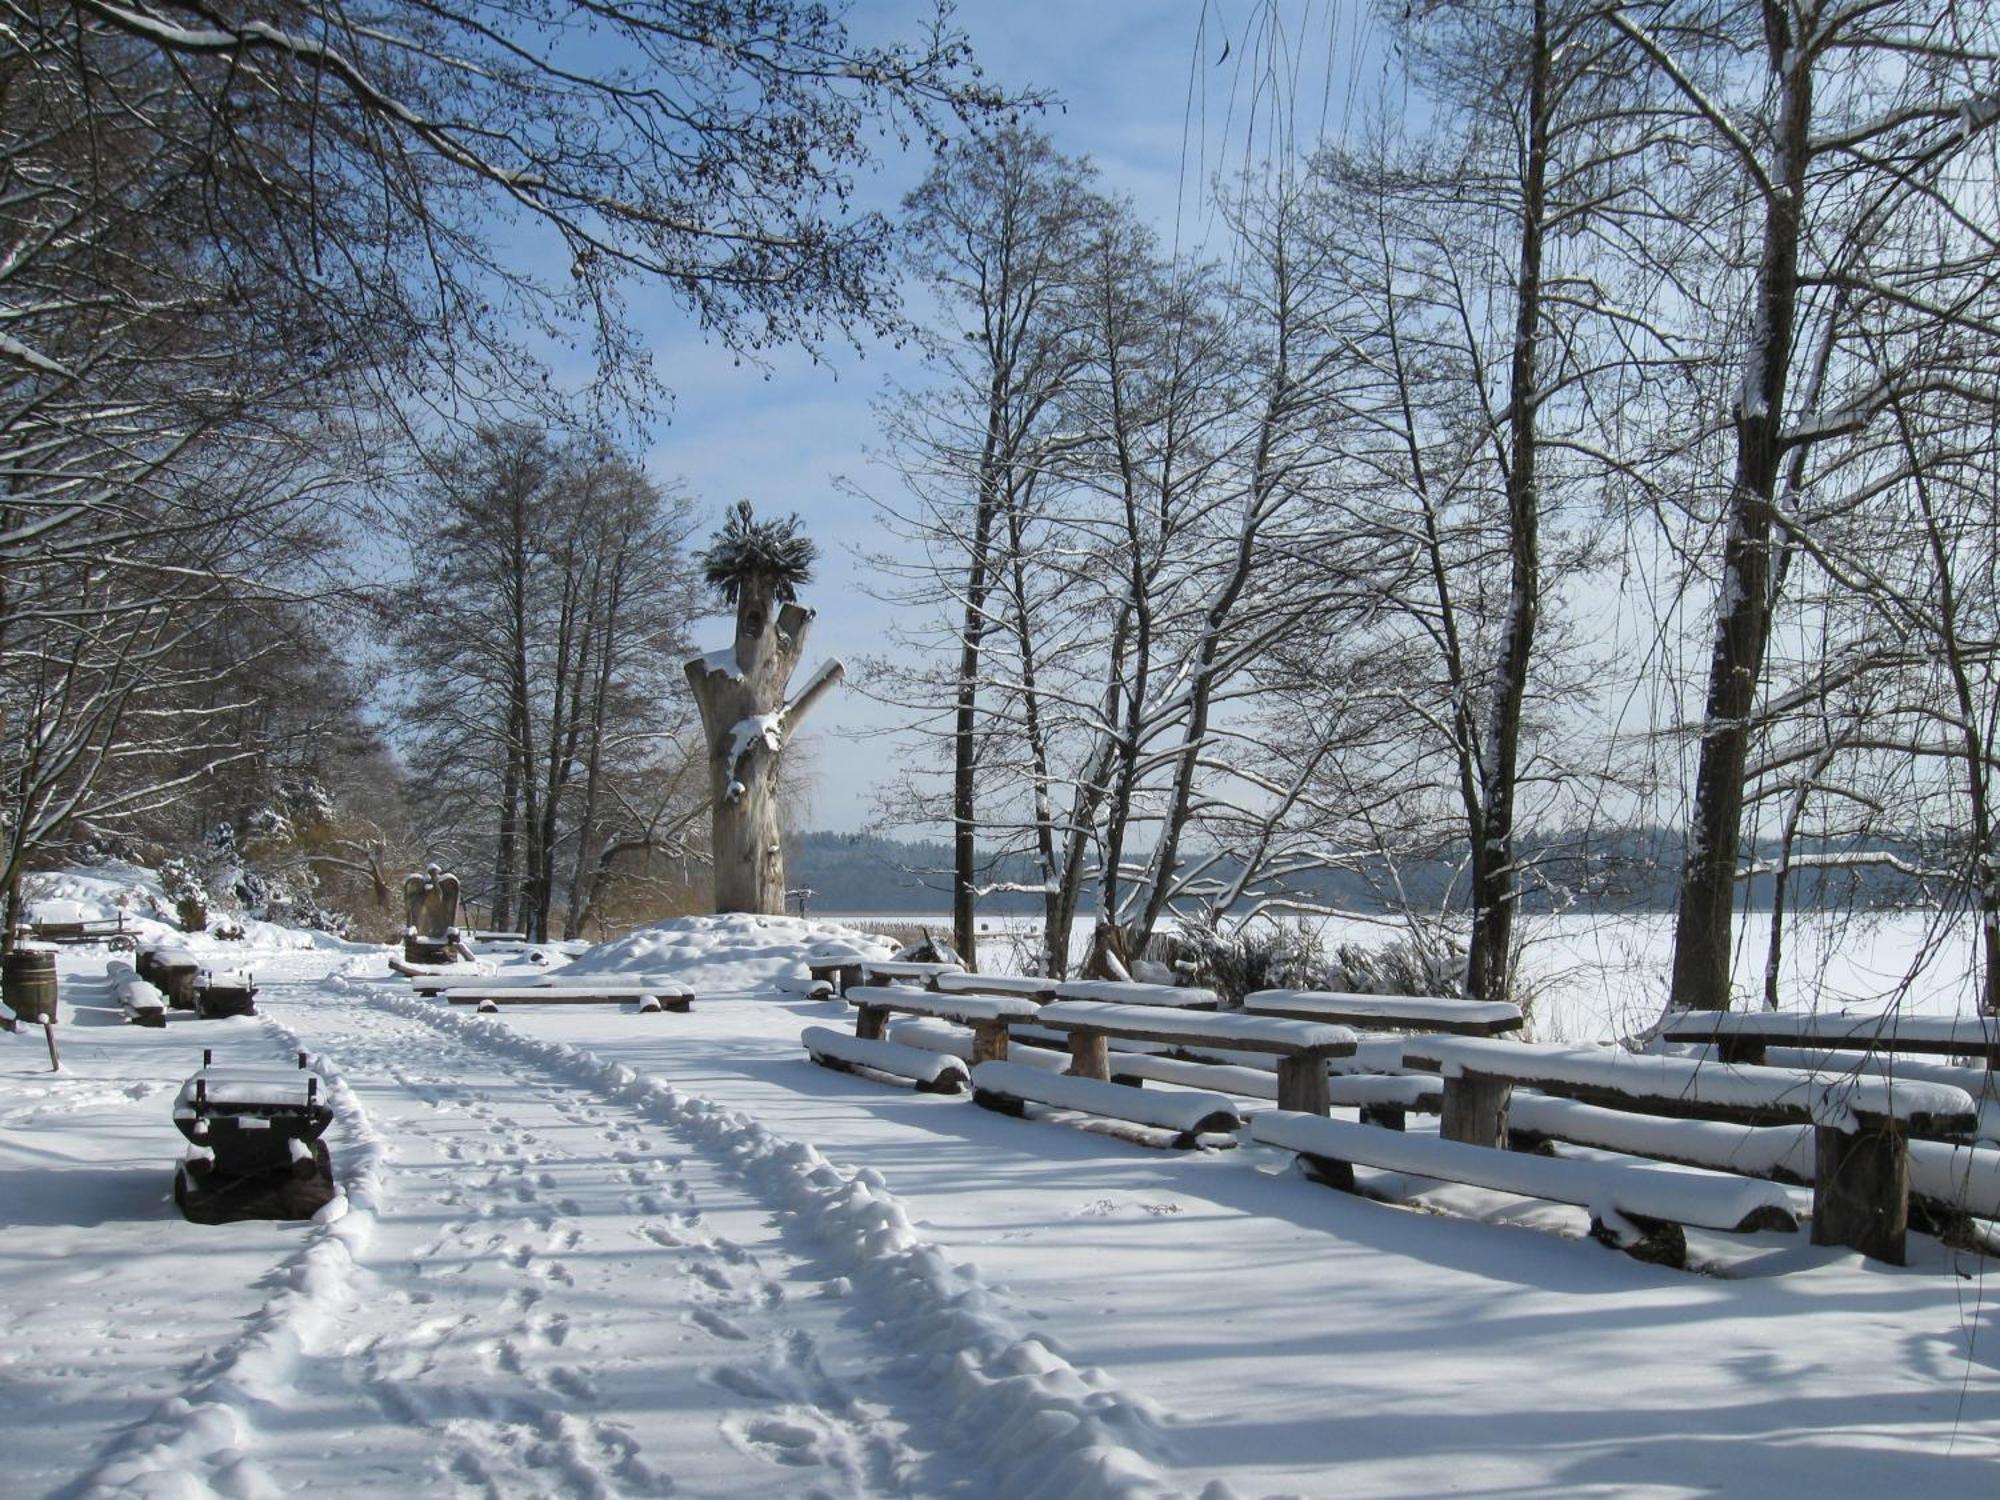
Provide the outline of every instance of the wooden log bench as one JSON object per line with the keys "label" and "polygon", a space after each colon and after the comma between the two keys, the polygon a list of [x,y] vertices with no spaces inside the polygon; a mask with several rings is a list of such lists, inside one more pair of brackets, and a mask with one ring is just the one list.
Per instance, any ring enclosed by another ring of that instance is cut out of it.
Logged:
{"label": "wooden log bench", "polygon": [[673,1012],[686,1013],[692,1009],[693,992],[684,986],[647,982],[633,983],[609,983],[558,985],[455,985],[438,992],[450,1005],[473,1005],[481,1011],[490,1013],[503,1006],[536,1005],[574,1005],[634,1002],[639,1013]]}
{"label": "wooden log bench", "polygon": [[863,986],[852,987],[845,998],[856,1007],[856,1037],[866,1040],[883,1040],[889,1015],[896,1014],[926,1017],[971,1029],[974,1061],[1006,1060],[1008,1053],[1008,1024],[1037,1017],[1041,1009],[1032,1001],[1016,997],[995,995],[950,995],[921,990],[905,985]]}
{"label": "wooden log bench", "polygon": [[134,965],[115,960],[107,964],[106,978],[112,992],[119,1001],[127,1023],[150,1028],[162,1028],[166,1025],[167,999],[154,984],[140,976]]}
{"label": "wooden log bench", "polygon": [[1259,1115],[1249,1125],[1252,1140],[1296,1152],[1316,1177],[1344,1190],[1357,1191],[1353,1168],[1361,1166],[1575,1205],[1590,1212],[1592,1236],[1643,1259],[1678,1266],[1686,1263],[1685,1225],[1733,1233],[1796,1230],[1797,1224],[1786,1190],[1779,1185],[1725,1173],[1651,1163],[1606,1163],[1506,1152],[1426,1134],[1409,1134],[1280,1110]]}
{"label": "wooden log bench", "polygon": [[812,1062],[835,1071],[883,1075],[913,1083],[919,1092],[953,1094],[965,1092],[970,1072],[965,1062],[955,1055],[906,1045],[892,1040],[859,1037],[834,1028],[815,1025],[804,1028],[799,1036]]}
{"label": "wooden log bench", "polygon": [[1230,1134],[1241,1128],[1242,1120],[1233,1103],[1219,1094],[1191,1090],[1147,1091],[1096,1077],[1051,1072],[1018,1062],[992,1061],[975,1064],[971,1073],[974,1102],[987,1109],[1019,1117],[1025,1114],[1028,1104],[1073,1111],[1171,1132],[1173,1146],[1184,1150],[1197,1147],[1203,1134]]}
{"label": "wooden log bench", "polygon": [[1426,1037],[1405,1043],[1405,1062],[1441,1072],[1445,1080],[1441,1135],[1482,1149],[1505,1146],[1511,1090],[1517,1085],[1607,1108],[1668,1117],[1720,1120],[1757,1125],[1812,1125],[1816,1133],[1812,1243],[1845,1246],[1877,1259],[1903,1264],[1908,1216],[1908,1137],[1962,1136],[1977,1119],[1972,1098],[1959,1088],[1843,1075],[1829,1080],[1769,1067],[1735,1066],[1682,1057],[1636,1055],[1603,1048],[1544,1047],[1471,1037]]}
{"label": "wooden log bench", "polygon": [[975,994],[1009,996],[1047,1003],[1058,998],[1058,991],[1063,981],[1044,977],[971,973],[963,970],[938,974],[932,979],[930,987],[938,992],[948,994]]}
{"label": "wooden log bench", "polygon": [[1213,1011],[1221,1007],[1218,992],[1201,987],[1104,980],[1064,980],[1055,985],[1055,999],[1063,1001],[1093,1002],[1178,1009]]}
{"label": "wooden log bench", "polygon": [[[1669,1118],[1608,1109],[1570,1099],[1517,1092],[1509,1102],[1508,1141],[1510,1149],[1548,1151],[1558,1144],[1620,1153],[1811,1187],[1815,1176],[1815,1130],[1809,1125],[1759,1126],[1732,1122]],[[1940,1238],[1967,1245],[1985,1237],[1972,1233],[1971,1220],[2000,1221],[2000,1149],[1913,1138],[1908,1142],[1910,1225]]]}
{"label": "wooden log bench", "polygon": [[1071,1051],[1073,1076],[1109,1081],[1111,1039],[1175,1046],[1205,1046],[1278,1056],[1277,1090],[1280,1107],[1324,1115],[1329,1105],[1328,1061],[1355,1052],[1355,1035],[1345,1028],[1279,1018],[1214,1013],[1095,1001],[1058,1001],[1035,1010],[1030,1025],[1066,1036]]}
{"label": "wooden log bench", "polygon": [[[1331,1071],[1328,1082],[1329,1106],[1356,1109],[1363,1123],[1401,1130],[1408,1112],[1437,1114],[1442,1108],[1442,1080],[1433,1075],[1348,1074]],[[1279,1093],[1275,1070],[1248,1065],[1199,1061],[1170,1055],[1114,1053],[1112,1065],[1122,1076],[1220,1092],[1235,1096],[1276,1102]]]}
{"label": "wooden log bench", "polygon": [[1484,1036],[1490,1036],[1520,1030],[1524,1021],[1519,1007],[1505,1002],[1486,1002],[1440,997],[1385,996],[1323,991],[1267,990],[1250,993],[1243,1002],[1244,1012],[1344,1025],[1357,1030],[1389,1030]]}
{"label": "wooden log bench", "polygon": [[2000,1061],[2000,1016],[1929,1016],[1884,1012],[1761,1012],[1687,1011],[1669,1013],[1657,1031],[1662,1040],[1679,1043],[1713,1043],[1722,1062],[1761,1065],[1771,1047],[1800,1047],[1877,1053],[1881,1052],[1979,1058],[1991,1069]]}
{"label": "wooden log bench", "polygon": [[[889,1024],[885,1039],[900,1045],[956,1057],[970,1066],[975,1060],[975,1037],[969,1029],[941,1020],[918,1016]],[[1070,1065],[1066,1046],[1051,1048],[1030,1044],[1024,1045],[1018,1033],[1010,1036],[1007,1059],[1050,1072],[1062,1072]]]}

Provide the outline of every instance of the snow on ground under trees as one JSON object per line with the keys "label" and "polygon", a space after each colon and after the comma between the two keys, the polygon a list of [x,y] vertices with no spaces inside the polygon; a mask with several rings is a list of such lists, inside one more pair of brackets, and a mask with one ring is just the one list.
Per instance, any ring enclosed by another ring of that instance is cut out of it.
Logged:
{"label": "snow on ground under trees", "polygon": [[[1808,1247],[1803,1235],[1689,1236],[1702,1275],[1642,1265],[1584,1239],[1581,1212],[1463,1189],[1434,1189],[1412,1212],[1310,1184],[1276,1148],[1170,1153],[1045,1120],[1018,1120],[812,1067],[797,1040],[803,1025],[851,1026],[840,1004],[804,998],[806,951],[869,940],[832,922],[689,918],[594,949],[570,973],[674,974],[698,991],[692,1014],[639,1015],[620,1007],[478,1016],[418,998],[386,976],[385,951],[270,927],[239,943],[185,939],[203,958],[256,972],[259,1017],[125,1027],[100,948],[63,952],[63,1071],[51,1074],[40,1035],[0,1036],[0,1354],[9,1416],[0,1487],[8,1495],[878,1495],[1046,1496],[1907,1494],[1979,1492],[2000,1453],[2000,1336],[1981,1261],[1915,1236],[1908,1270]],[[172,1207],[172,1098],[206,1046],[233,1063],[312,1053],[338,1114],[328,1138],[345,1193],[318,1223],[193,1226]],[[106,903],[130,871],[53,883],[59,899]]]}

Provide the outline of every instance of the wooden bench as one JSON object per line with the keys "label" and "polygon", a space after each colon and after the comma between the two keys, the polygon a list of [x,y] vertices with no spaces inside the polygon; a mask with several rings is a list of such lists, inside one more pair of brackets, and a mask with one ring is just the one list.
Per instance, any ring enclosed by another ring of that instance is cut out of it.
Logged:
{"label": "wooden bench", "polygon": [[128,1023],[150,1028],[163,1028],[166,1024],[167,999],[153,983],[141,977],[133,965],[116,960],[107,963],[106,978],[113,993],[119,1001]]}
{"label": "wooden bench", "polygon": [[1031,1001],[1012,996],[948,995],[897,985],[851,987],[846,999],[857,1007],[855,1036],[865,1040],[882,1040],[890,1013],[927,1017],[970,1028],[973,1036],[973,1061],[1006,1060],[1008,1053],[1008,1022],[1037,1018],[1041,1009]]}
{"label": "wooden bench", "polygon": [[[1335,1072],[1327,1080],[1330,1106],[1358,1109],[1362,1123],[1402,1130],[1408,1111],[1437,1114],[1442,1106],[1442,1081],[1432,1075],[1342,1074]],[[1112,1066],[1120,1076],[1222,1092],[1230,1095],[1277,1102],[1278,1082],[1274,1070],[1245,1065],[1192,1060],[1171,1055],[1114,1053]]]}
{"label": "wooden bench", "polygon": [[919,1092],[949,1094],[962,1093],[968,1085],[969,1071],[965,1062],[953,1055],[909,1046],[893,1041],[860,1037],[829,1027],[815,1025],[804,1028],[799,1036],[812,1062],[835,1071],[876,1073],[913,1082]]}
{"label": "wooden bench", "polygon": [[[1547,1150],[1557,1143],[1730,1172],[1810,1187],[1816,1175],[1814,1128],[1808,1125],[1760,1126],[1710,1120],[1675,1120],[1603,1108],[1569,1099],[1516,1093],[1509,1104],[1508,1143],[1513,1150]],[[1915,1138],[1908,1142],[1911,1225],[1939,1237],[1969,1244],[1979,1239],[1968,1220],[2000,1220],[2000,1150]]]}
{"label": "wooden bench", "polygon": [[1188,1046],[1205,1046],[1278,1056],[1278,1099],[1281,1107],[1324,1115],[1329,1105],[1327,1064],[1331,1058],[1352,1055],[1356,1047],[1353,1033],[1345,1028],[1279,1018],[1199,1012],[1096,1001],[1062,1000],[1037,1009],[1031,1025],[1067,1036],[1072,1058],[1071,1074],[1108,1082],[1110,1039]]}
{"label": "wooden bench", "polygon": [[1119,981],[1089,980],[1064,980],[1056,985],[1055,998],[1064,1001],[1095,1002],[1179,1009],[1214,1011],[1220,1007],[1220,997],[1215,991],[1199,987]]}
{"label": "wooden bench", "polygon": [[628,984],[620,983],[508,986],[454,985],[440,992],[448,1004],[472,1005],[483,1011],[492,1011],[504,1005],[564,1005],[597,1004],[637,1001],[640,1013],[663,1011],[686,1013],[692,1009],[693,992],[683,986],[645,982]]}
{"label": "wooden bench", "polygon": [[1317,1177],[1346,1191],[1356,1191],[1355,1165],[1580,1206],[1590,1212],[1592,1236],[1651,1262],[1685,1265],[1685,1225],[1736,1233],[1797,1229],[1787,1190],[1778,1185],[1729,1174],[1653,1163],[1604,1163],[1500,1151],[1435,1136],[1410,1134],[1280,1110],[1259,1115],[1249,1125],[1252,1140],[1298,1153]]}
{"label": "wooden bench", "polygon": [[1064,981],[1043,977],[971,973],[963,970],[938,974],[932,979],[930,987],[940,993],[953,994],[977,994],[1011,996],[1046,1003],[1058,999],[1058,989]]}
{"label": "wooden bench", "polygon": [[2000,1063],[2000,1016],[1945,1017],[1876,1012],[1760,1012],[1688,1011],[1671,1013],[1658,1028],[1661,1039],[1678,1043],[1713,1043],[1724,1063],[1760,1064],[1770,1047],[1801,1047],[1870,1052],[1894,1052],[1980,1058],[1991,1068]]}
{"label": "wooden bench", "polygon": [[863,959],[859,961],[856,983],[865,986],[901,982],[921,987],[930,983],[943,974],[962,972],[961,966],[957,964],[904,960]]}
{"label": "wooden bench", "polygon": [[1831,1080],[1774,1068],[1729,1065],[1689,1058],[1630,1054],[1609,1049],[1546,1047],[1467,1037],[1425,1037],[1404,1044],[1407,1064],[1438,1069],[1445,1078],[1442,1136],[1482,1148],[1504,1147],[1510,1095],[1516,1085],[1609,1108],[1669,1117],[1732,1121],[1757,1125],[1811,1125],[1815,1128],[1814,1244],[1846,1246],[1878,1259],[1903,1264],[1908,1213],[1908,1137],[1963,1135],[1977,1118],[1967,1092],[1947,1086],[1842,1075]]}
{"label": "wooden bench", "polygon": [[1322,991],[1264,990],[1245,996],[1244,1012],[1345,1025],[1358,1030],[1394,1030],[1487,1036],[1520,1030],[1524,1021],[1519,1007],[1503,1002],[1485,1002],[1439,997],[1384,996]]}
{"label": "wooden bench", "polygon": [[997,1112],[1022,1117],[1029,1102],[1173,1132],[1172,1145],[1185,1150],[1199,1146],[1201,1134],[1234,1133],[1243,1123],[1233,1102],[1217,1094],[1190,1090],[1148,1091],[1100,1078],[1053,1072],[1018,1062],[992,1061],[975,1064],[971,1073],[974,1103]]}
{"label": "wooden bench", "polygon": [[[890,1024],[885,1037],[888,1041],[920,1050],[956,1057],[970,1066],[974,1060],[975,1043],[973,1034],[964,1027],[922,1016]],[[1050,1072],[1062,1072],[1070,1065],[1066,1047],[1053,1049],[1034,1045],[1022,1045],[1020,1036],[1012,1036],[1007,1059]]]}

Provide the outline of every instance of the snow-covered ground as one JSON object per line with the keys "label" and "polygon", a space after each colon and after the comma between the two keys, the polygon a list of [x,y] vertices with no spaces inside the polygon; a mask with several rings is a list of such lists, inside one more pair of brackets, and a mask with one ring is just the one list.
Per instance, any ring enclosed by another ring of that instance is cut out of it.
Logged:
{"label": "snow-covered ground", "polygon": [[[1801,1236],[1689,1237],[1707,1275],[1646,1267],[1583,1239],[1580,1213],[1460,1191],[1421,1200],[1478,1217],[1383,1206],[1311,1185],[1271,1148],[1170,1154],[1049,1121],[1017,1120],[812,1067],[797,1043],[803,1024],[842,1024],[842,1007],[800,994],[806,948],[853,937],[827,925],[733,919],[635,935],[578,960],[574,972],[677,973],[700,992],[690,1015],[570,1008],[482,1017],[416,998],[386,976],[385,952],[273,930],[221,950],[257,974],[259,1018],[124,1027],[102,983],[103,952],[64,952],[63,1071],[51,1074],[40,1035],[0,1036],[0,1374],[7,1410],[0,1493],[17,1495],[905,1495],[1008,1496],[1850,1495],[1984,1493],[2000,1457],[2000,1333],[1982,1262],[1916,1238],[1908,1270],[1806,1247]],[[192,1226],[171,1205],[172,1094],[207,1046],[233,1061],[313,1053],[339,1112],[329,1139],[346,1194],[319,1224]]]}

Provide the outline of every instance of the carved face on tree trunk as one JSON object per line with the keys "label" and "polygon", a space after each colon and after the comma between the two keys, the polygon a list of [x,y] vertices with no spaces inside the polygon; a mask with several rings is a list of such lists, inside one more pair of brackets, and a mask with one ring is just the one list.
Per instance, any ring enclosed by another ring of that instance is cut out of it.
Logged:
{"label": "carved face on tree trunk", "polygon": [[776,580],[766,575],[754,575],[743,580],[738,593],[735,647],[738,667],[751,681],[760,682],[767,679],[773,667],[778,647],[777,632],[771,628],[776,591]]}

